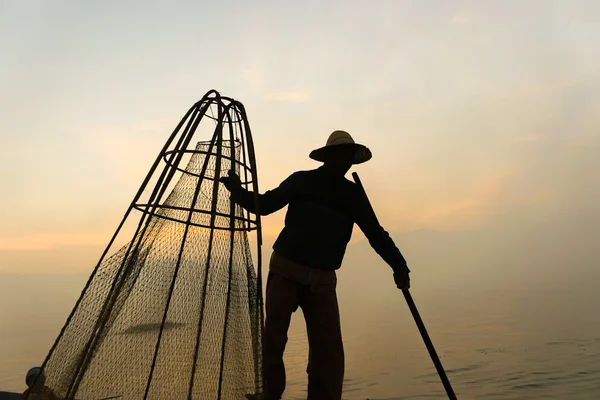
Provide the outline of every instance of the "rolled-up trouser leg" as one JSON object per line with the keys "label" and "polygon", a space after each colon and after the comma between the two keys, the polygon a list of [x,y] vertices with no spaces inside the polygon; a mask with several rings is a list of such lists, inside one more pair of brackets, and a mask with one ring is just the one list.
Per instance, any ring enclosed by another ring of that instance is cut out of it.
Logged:
{"label": "rolled-up trouser leg", "polygon": [[298,284],[276,273],[269,272],[266,293],[266,318],[265,322],[263,358],[264,372],[265,400],[279,400],[285,390],[286,380],[285,368],[283,360],[283,355],[288,338],[287,334],[292,314],[298,307]]}

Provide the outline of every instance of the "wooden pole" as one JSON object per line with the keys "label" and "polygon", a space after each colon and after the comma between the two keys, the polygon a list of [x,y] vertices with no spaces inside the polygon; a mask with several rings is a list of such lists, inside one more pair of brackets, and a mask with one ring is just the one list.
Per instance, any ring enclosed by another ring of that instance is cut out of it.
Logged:
{"label": "wooden pole", "polygon": [[[455,400],[457,399],[433,345],[411,295],[408,289],[402,290],[402,291],[410,310],[417,325],[419,331],[424,341],[426,347],[438,373],[448,396],[449,400]],[[377,219],[377,218],[359,178],[356,172],[351,174],[362,193],[371,212],[373,218]]]}

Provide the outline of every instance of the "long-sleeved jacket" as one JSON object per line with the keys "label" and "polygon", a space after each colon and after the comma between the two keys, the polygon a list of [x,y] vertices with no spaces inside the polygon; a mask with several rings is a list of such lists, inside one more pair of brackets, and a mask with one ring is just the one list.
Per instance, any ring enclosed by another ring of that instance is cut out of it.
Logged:
{"label": "long-sleeved jacket", "polygon": [[[388,234],[372,215],[366,200],[357,185],[344,177],[330,174],[323,167],[313,170],[296,172],[283,181],[280,186],[259,196],[258,206],[260,215],[267,215],[279,210],[288,205],[284,228],[273,246],[275,252],[292,261],[314,268],[332,270],[340,268],[345,251],[352,234],[353,224],[356,223],[364,233],[373,248],[394,271],[407,270],[406,261]],[[232,190],[232,200],[250,212],[256,213],[253,193],[241,188]]]}

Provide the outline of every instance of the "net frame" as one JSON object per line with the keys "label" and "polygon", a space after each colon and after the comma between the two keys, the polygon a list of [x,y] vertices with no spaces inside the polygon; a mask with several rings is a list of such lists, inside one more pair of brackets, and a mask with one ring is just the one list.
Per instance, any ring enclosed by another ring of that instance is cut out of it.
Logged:
{"label": "net frame", "polygon": [[[209,229],[207,270],[209,265],[216,232],[223,231],[229,233],[229,276],[218,385],[216,396],[218,400],[223,399],[224,364],[232,273],[235,234],[255,232],[257,249],[256,256],[255,305],[257,309],[252,322],[252,344],[255,355],[253,362],[254,378],[254,395],[262,392],[262,365],[261,354],[264,323],[262,288],[262,233],[258,198],[259,188],[253,139],[245,108],[241,102],[219,94],[216,90],[211,90],[189,109],[169,137],[151,167],[91,274],[81,294],[41,367],[46,378],[53,373],[47,369],[68,330],[72,329],[72,322],[102,267],[111,259],[107,256],[126,222],[139,216],[136,229],[127,245],[122,248],[124,252],[91,334],[87,340],[82,353],[78,356],[64,399],[75,399],[98,348],[104,339],[105,329],[119,309],[120,296],[135,263],[139,258],[149,231],[157,219],[171,219],[173,223],[184,224],[184,230],[156,342],[151,368],[149,372],[143,399],[153,398],[150,392],[162,339],[165,331],[168,327],[167,317],[190,229],[200,228]],[[219,177],[224,173],[221,169],[224,162],[241,171],[242,186],[254,193],[255,215],[239,208],[229,199],[229,213],[217,210]],[[178,207],[166,205],[163,199],[178,172],[192,176],[198,181],[189,207]],[[203,282],[203,293],[200,309],[198,338],[195,345],[195,356],[189,383],[187,399],[193,398],[198,356],[208,282],[207,277]],[[211,210],[197,209],[196,205],[202,185],[207,180],[213,184]],[[205,119],[214,120],[215,126],[211,139],[196,142],[199,123]],[[204,159],[200,172],[194,173],[181,166],[185,155],[202,155]],[[187,218],[171,218],[167,215],[170,210],[176,210]],[[215,161],[213,175],[209,173],[208,168],[211,158]],[[198,223],[194,215],[204,214],[204,222]],[[151,192],[147,201],[142,201],[143,194]]]}

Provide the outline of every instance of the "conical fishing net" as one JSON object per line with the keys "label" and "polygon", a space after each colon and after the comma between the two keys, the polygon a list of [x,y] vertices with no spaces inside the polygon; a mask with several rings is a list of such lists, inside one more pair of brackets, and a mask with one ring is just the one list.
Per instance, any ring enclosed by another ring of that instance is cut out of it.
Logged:
{"label": "conical fishing net", "polygon": [[[215,178],[232,169],[242,176],[247,187],[256,181],[251,138],[244,111],[240,103],[221,97],[215,92],[209,92],[186,116],[165,147],[149,176],[158,171],[157,165],[165,166],[153,189],[146,180],[124,219],[138,217],[140,221],[130,241],[109,257],[102,258],[44,364],[45,383],[59,398],[88,399],[244,399],[246,395],[259,393],[261,389],[261,353],[262,301],[259,278],[253,264],[248,232],[261,226],[259,220],[251,220],[248,214],[230,201],[228,191]],[[210,111],[214,117],[204,119],[215,124],[212,140],[191,142],[198,124]],[[140,193],[152,190],[148,202],[140,201]],[[189,157],[184,168],[180,166],[185,156]]]}

